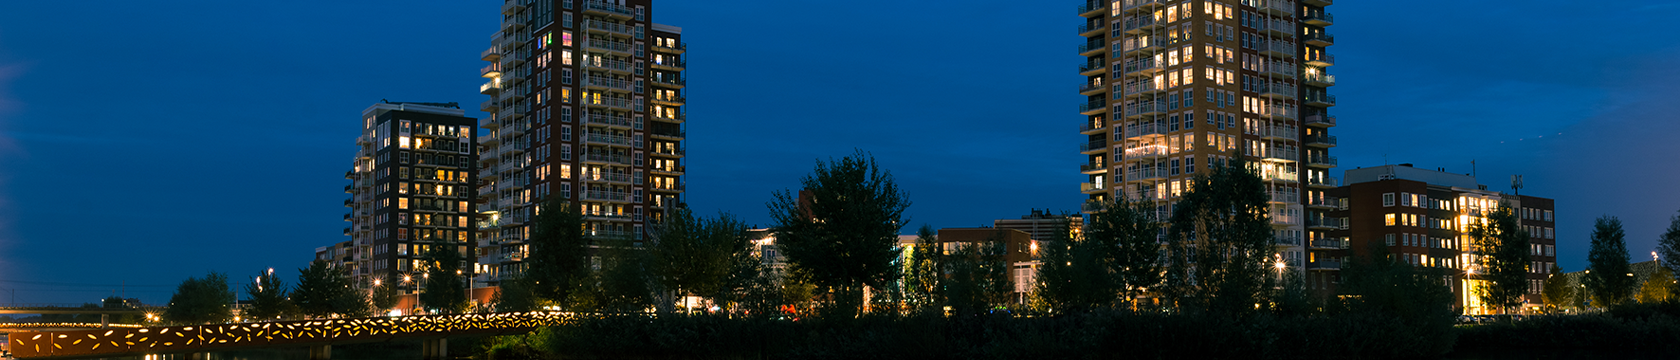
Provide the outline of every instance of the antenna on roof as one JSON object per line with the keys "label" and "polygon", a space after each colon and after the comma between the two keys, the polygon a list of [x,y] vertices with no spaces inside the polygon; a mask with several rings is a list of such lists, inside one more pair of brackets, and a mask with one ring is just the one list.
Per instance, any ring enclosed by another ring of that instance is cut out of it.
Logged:
{"label": "antenna on roof", "polygon": [[1512,188],[1515,195],[1520,195],[1520,190],[1524,187],[1523,180],[1523,175],[1512,175]]}

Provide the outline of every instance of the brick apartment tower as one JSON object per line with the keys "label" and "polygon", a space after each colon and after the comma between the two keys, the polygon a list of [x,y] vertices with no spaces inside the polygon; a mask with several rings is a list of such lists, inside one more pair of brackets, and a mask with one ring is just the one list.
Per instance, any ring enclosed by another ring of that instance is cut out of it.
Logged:
{"label": "brick apartment tower", "polygon": [[683,190],[684,125],[684,45],[680,28],[654,23],[651,0],[506,0],[500,9],[501,26],[491,37],[491,46],[480,55],[490,63],[480,71],[488,81],[479,89],[492,97],[479,108],[492,115],[478,123],[487,133],[478,139],[481,170],[479,212],[486,215],[481,227],[475,287],[494,286],[502,277],[522,273],[535,209],[547,199],[560,199],[582,208],[590,235],[641,239],[650,223],[657,223],[666,209],[678,203]]}
{"label": "brick apartment tower", "polygon": [[1489,190],[1469,174],[1448,173],[1442,170],[1414,168],[1410,163],[1348,170],[1345,174],[1348,185],[1330,191],[1327,200],[1337,206],[1323,220],[1313,219],[1314,224],[1334,228],[1326,239],[1312,241],[1309,245],[1307,284],[1309,289],[1325,295],[1333,294],[1341,279],[1340,270],[1350,259],[1369,255],[1374,246],[1383,247],[1400,262],[1424,268],[1440,268],[1446,277],[1443,281],[1455,293],[1455,307],[1463,309],[1465,314],[1490,314],[1500,311],[1482,305],[1474,290],[1486,285],[1479,274],[1478,257],[1482,256],[1468,235],[1469,225],[1478,222],[1503,203],[1510,205],[1523,228],[1531,234],[1527,302],[1526,309],[1542,304],[1540,292],[1552,266],[1557,260],[1554,199]]}
{"label": "brick apartment tower", "polygon": [[1336,103],[1326,90],[1335,83],[1326,70],[1335,62],[1325,49],[1334,41],[1324,28],[1332,23],[1325,9],[1331,0],[1230,0],[1206,1],[1122,0],[1089,2],[1077,10],[1086,22],[1078,30],[1088,41],[1077,50],[1085,59],[1078,72],[1088,78],[1078,91],[1088,99],[1078,109],[1087,118],[1079,131],[1088,138],[1079,147],[1086,160],[1080,171],[1089,177],[1080,189],[1094,202],[1123,198],[1153,200],[1164,219],[1193,176],[1227,160],[1240,151],[1266,181],[1271,195],[1270,211],[1279,243],[1276,255],[1290,267],[1301,271],[1305,240],[1325,238],[1327,229],[1306,227],[1304,219],[1323,216],[1325,191],[1339,185],[1328,173],[1337,163],[1328,153],[1337,140],[1327,132],[1336,122],[1327,110]]}
{"label": "brick apartment tower", "polygon": [[[468,255],[476,240],[476,232],[473,226],[475,190],[478,152],[472,141],[478,135],[477,119],[461,116],[465,113],[453,104],[409,103],[380,103],[363,110],[361,118],[362,135],[357,139],[358,148],[352,168],[345,176],[353,182],[344,189],[353,196],[344,202],[351,212],[344,217],[352,225],[344,230],[353,240],[317,250],[317,259],[329,260],[351,275],[359,287],[368,288],[377,279],[419,278],[421,269],[416,266],[416,259],[434,247],[449,247]],[[403,294],[413,293],[416,282],[407,282]],[[463,269],[477,268],[469,255]]]}

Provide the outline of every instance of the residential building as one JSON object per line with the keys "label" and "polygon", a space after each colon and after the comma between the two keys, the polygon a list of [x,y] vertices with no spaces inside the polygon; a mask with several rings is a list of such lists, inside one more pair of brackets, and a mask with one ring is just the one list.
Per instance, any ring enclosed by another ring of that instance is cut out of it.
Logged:
{"label": "residential building", "polygon": [[1018,230],[1028,233],[1030,237],[1036,241],[1064,238],[1073,238],[1082,231],[1083,223],[1083,217],[1078,215],[1061,215],[1053,214],[1048,210],[1032,209],[1028,215],[1024,215],[1017,219],[1002,219],[994,220],[993,227],[1001,229],[1011,229]]}
{"label": "residential building", "polygon": [[[477,120],[466,116],[455,104],[386,102],[373,105],[362,112],[361,121],[362,135],[357,139],[358,150],[354,158],[353,168],[344,175],[353,182],[344,189],[353,196],[343,204],[351,209],[344,219],[352,224],[345,231],[352,241],[317,250],[317,259],[332,259],[350,275],[359,288],[369,289],[375,280],[418,278],[425,266],[417,258],[434,248],[440,247],[468,254],[477,237],[470,220],[475,217],[472,201],[475,197],[477,147],[472,142],[477,135]],[[403,294],[413,294],[415,282],[407,282]],[[463,268],[477,268],[469,256]]]}
{"label": "residential building", "polygon": [[667,208],[677,205],[684,190],[685,51],[680,28],[656,23],[651,0],[505,0],[500,9],[501,23],[480,58],[490,63],[480,70],[487,81],[479,90],[490,97],[479,108],[490,115],[477,124],[488,132],[477,139],[480,150],[479,212],[489,214],[481,225],[478,258],[483,264],[474,277],[475,286],[493,286],[503,277],[522,273],[531,233],[530,222],[547,200],[559,200],[580,208],[591,236],[643,239],[649,224],[658,223]]}
{"label": "residential building", "polygon": [[1087,79],[1077,90],[1087,98],[1078,110],[1085,118],[1079,132],[1086,137],[1078,148],[1086,160],[1080,171],[1089,178],[1080,188],[1089,197],[1085,212],[1096,211],[1099,202],[1122,198],[1154,202],[1159,216],[1165,218],[1196,176],[1241,155],[1266,182],[1274,230],[1279,240],[1275,253],[1289,268],[1300,271],[1304,254],[1303,238],[1326,236],[1304,227],[1301,219],[1321,215],[1322,210],[1304,206],[1325,197],[1325,192],[1339,185],[1329,171],[1337,165],[1329,150],[1338,144],[1328,131],[1337,124],[1329,109],[1337,104],[1327,89],[1336,83],[1327,69],[1336,63],[1326,48],[1334,43],[1327,29],[1333,19],[1325,9],[1332,0],[1224,0],[1210,1],[1120,0],[1087,2],[1077,10],[1084,21],[1077,32],[1087,40],[1077,51],[1084,59],[1078,70]]}
{"label": "residential building", "polygon": [[1475,294],[1477,289],[1488,284],[1479,275],[1481,250],[1475,247],[1469,233],[1471,226],[1486,220],[1487,214],[1504,204],[1512,207],[1522,226],[1531,236],[1528,294],[1524,298],[1526,309],[1543,305],[1540,294],[1551,267],[1557,260],[1554,200],[1546,198],[1490,190],[1471,175],[1415,168],[1410,163],[1349,170],[1345,172],[1348,185],[1331,190],[1323,198],[1307,205],[1319,210],[1306,220],[1309,231],[1306,281],[1309,289],[1332,295],[1340,281],[1342,267],[1356,257],[1368,256],[1374,248],[1383,248],[1396,259],[1419,267],[1440,269],[1447,277],[1444,281],[1455,293],[1456,305],[1468,314],[1496,313],[1498,309],[1487,308]]}

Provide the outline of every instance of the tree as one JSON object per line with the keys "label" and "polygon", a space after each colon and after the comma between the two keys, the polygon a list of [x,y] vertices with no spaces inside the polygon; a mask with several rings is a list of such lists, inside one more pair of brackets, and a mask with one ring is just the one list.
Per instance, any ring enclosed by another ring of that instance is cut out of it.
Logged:
{"label": "tree", "polygon": [[350,280],[342,273],[323,260],[316,260],[308,267],[300,270],[299,280],[290,297],[297,310],[304,315],[317,318],[334,316],[351,317],[365,316],[370,313],[370,306],[364,293],[353,288]]}
{"label": "tree", "polygon": [[1197,175],[1174,208],[1168,233],[1166,274],[1161,288],[1163,295],[1182,309],[1234,315],[1252,312],[1255,304],[1265,302],[1276,278],[1270,275],[1270,260],[1275,252],[1275,239],[1269,215],[1268,196],[1265,184],[1240,154],[1226,164],[1215,168],[1211,173]]}
{"label": "tree", "polygon": [[1558,265],[1553,264],[1547,279],[1544,282],[1542,293],[1542,298],[1547,307],[1554,311],[1575,306],[1575,287],[1568,281],[1568,277]]}
{"label": "tree", "polygon": [[1042,264],[1039,270],[1034,295],[1050,309],[1071,312],[1081,312],[1112,305],[1123,285],[1117,274],[1112,273],[1113,264],[1109,256],[1115,253],[1106,244],[1092,239],[1088,232],[1082,237],[1074,237],[1066,228],[1067,224],[1059,224],[1060,229],[1050,238],[1043,240],[1040,246]]}
{"label": "tree", "polygon": [[177,324],[203,324],[227,322],[233,318],[231,305],[236,301],[236,295],[230,287],[225,274],[210,272],[202,278],[189,278],[181,283],[172,297],[163,317],[167,322]]}
{"label": "tree", "polygon": [[813,172],[802,179],[803,190],[797,193],[782,191],[775,193],[775,200],[769,204],[779,244],[788,261],[806,273],[810,281],[826,294],[828,315],[839,318],[855,318],[861,309],[864,287],[880,288],[899,277],[897,234],[904,224],[903,212],[910,204],[906,194],[896,185],[890,171],[880,170],[873,158],[859,150],[852,156],[817,164]]}
{"label": "tree", "polygon": [[585,278],[583,296],[574,295],[574,302],[581,308],[592,308],[596,310],[614,312],[640,312],[653,305],[653,282],[646,269],[647,251],[635,246],[632,241],[624,239],[598,239],[599,246],[600,270],[593,272]]}
{"label": "tree", "polygon": [[1480,253],[1480,264],[1483,270],[1478,274],[1480,279],[1488,282],[1487,286],[1480,288],[1477,295],[1484,303],[1498,308],[1504,311],[1521,305],[1524,295],[1530,291],[1527,275],[1530,271],[1530,235],[1522,227],[1515,213],[1508,203],[1501,203],[1499,207],[1487,215],[1485,222],[1472,224],[1469,234],[1476,251]]}
{"label": "tree", "polygon": [[399,303],[399,294],[398,283],[395,283],[393,278],[388,277],[384,279],[376,280],[370,296],[370,302],[372,306],[379,314],[383,314],[396,307]]}
{"label": "tree", "polygon": [[717,249],[720,254],[720,258],[726,265],[727,270],[719,282],[719,286],[712,293],[711,297],[727,311],[734,311],[736,304],[750,299],[755,287],[764,281],[774,281],[763,267],[763,259],[754,253],[754,246],[747,236],[747,225],[729,214],[720,214],[719,217],[707,223],[708,244]]}
{"label": "tree", "polygon": [[956,243],[956,250],[945,259],[946,276],[940,280],[940,286],[944,292],[946,303],[955,315],[969,315],[982,314],[992,307],[1008,303],[1012,292],[1009,286],[1009,265],[1003,257],[1007,252],[1006,233],[1000,230],[980,242],[966,243]]}
{"label": "tree", "polygon": [[908,302],[912,308],[932,308],[941,306],[945,303],[939,283],[944,275],[944,257],[942,244],[938,242],[936,231],[930,226],[925,224],[918,229],[916,243],[913,248],[907,263],[905,276],[903,280]]}
{"label": "tree", "polygon": [[[1668,228],[1659,238],[1657,250],[1661,266],[1666,268],[1672,272],[1676,271],[1680,271],[1680,215],[1671,216],[1671,222]],[[1670,296],[1680,297],[1680,287],[1674,287],[1675,292]]]}
{"label": "tree", "polygon": [[421,257],[425,267],[424,285],[418,299],[422,306],[438,310],[439,313],[451,314],[465,312],[470,304],[468,298],[465,279],[462,268],[463,258],[456,245],[431,245],[429,251]]}
{"label": "tree", "polygon": [[1676,280],[1671,271],[1664,267],[1660,266],[1656,266],[1642,286],[1637,296],[1637,302],[1651,304],[1664,302],[1669,300],[1676,287]]}
{"label": "tree", "polygon": [[1450,288],[1442,285],[1444,274],[1438,268],[1419,268],[1400,261],[1389,253],[1386,246],[1379,242],[1371,242],[1365,256],[1354,257],[1344,270],[1343,282],[1338,288],[1351,311],[1381,314],[1401,319],[1408,323],[1445,330],[1452,326],[1456,313],[1453,308],[1454,296]]}
{"label": "tree", "polygon": [[542,308],[542,301],[534,291],[535,287],[528,278],[518,277],[510,279],[505,279],[500,282],[497,291],[491,300],[494,310],[498,312],[521,312],[537,310]]}
{"label": "tree", "polygon": [[247,285],[245,289],[249,300],[249,306],[244,312],[249,320],[273,320],[278,319],[292,312],[292,305],[287,296],[289,291],[281,279],[275,275],[273,269],[260,273],[253,282]]}
{"label": "tree", "polygon": [[[666,289],[675,290],[679,296],[690,294],[714,297],[729,297],[725,288],[738,288],[751,275],[738,268],[744,257],[751,257],[750,244],[746,237],[746,225],[728,214],[720,214],[714,219],[701,219],[694,217],[686,207],[678,207],[665,215],[665,221],[654,228],[654,242],[649,252],[652,261],[648,263],[648,270],[658,284]],[[685,295],[684,308],[689,308]],[[732,283],[730,279],[741,280]]]}
{"label": "tree", "polygon": [[583,219],[573,204],[552,198],[536,208],[536,215],[533,226],[529,256],[525,262],[528,267],[524,277],[530,280],[534,291],[539,297],[558,303],[565,304],[580,281],[589,275],[591,263],[589,248],[591,241],[585,237]]}
{"label": "tree", "polygon": [[1112,285],[1124,293],[1129,300],[1151,287],[1158,285],[1162,280],[1159,262],[1161,248],[1159,238],[1161,223],[1155,219],[1156,211],[1152,203],[1119,199],[1106,205],[1091,217],[1091,223],[1083,235],[1098,249],[1102,249],[1108,267],[1118,281]]}
{"label": "tree", "polygon": [[1596,220],[1588,256],[1588,267],[1583,282],[1595,306],[1607,307],[1625,302],[1629,299],[1637,285],[1636,280],[1631,274],[1630,256],[1627,251],[1624,231],[1620,219],[1612,216],[1605,216]]}

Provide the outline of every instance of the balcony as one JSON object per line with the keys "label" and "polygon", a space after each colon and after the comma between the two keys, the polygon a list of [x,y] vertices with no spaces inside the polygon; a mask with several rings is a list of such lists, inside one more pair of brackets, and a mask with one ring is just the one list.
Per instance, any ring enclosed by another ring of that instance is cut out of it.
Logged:
{"label": "balcony", "polygon": [[1143,79],[1141,80],[1128,82],[1124,87],[1124,97],[1128,98],[1140,96],[1147,93],[1156,93],[1162,91],[1152,79]]}
{"label": "balcony", "polygon": [[1321,198],[1311,198],[1304,204],[1308,207],[1315,208],[1332,209],[1340,207],[1340,198],[1326,196]]}
{"label": "balcony", "polygon": [[583,67],[587,70],[593,70],[597,69],[615,72],[625,75],[633,75],[635,70],[629,62],[604,58],[590,58],[590,60],[581,62]]}
{"label": "balcony", "polygon": [[1306,14],[1302,17],[1301,22],[1303,23],[1321,26],[1329,26],[1333,24],[1333,14],[1321,12],[1318,13]]}
{"label": "balcony", "polygon": [[1277,125],[1272,126],[1263,126],[1258,129],[1260,138],[1268,140],[1289,140],[1293,141],[1298,139],[1299,129],[1293,126]]}
{"label": "balcony", "polygon": [[624,19],[629,19],[634,18],[633,8],[608,2],[592,0],[584,1],[584,13]]}
{"label": "balcony", "polygon": [[1096,135],[1106,133],[1109,127],[1105,126],[1096,124],[1087,123],[1080,126],[1080,133],[1086,135]]}
{"label": "balcony", "polygon": [[[684,113],[667,114],[659,113],[653,114],[653,119],[655,120],[667,122],[682,123],[686,121],[686,114]],[[639,123],[638,126],[639,129]]]}
{"label": "balcony", "polygon": [[1326,107],[1331,107],[1336,105],[1336,97],[1333,95],[1309,95],[1304,102],[1308,105]]}
{"label": "balcony", "polygon": [[1341,268],[1341,261],[1337,260],[1321,260],[1317,262],[1308,263],[1307,267],[1308,270],[1321,271],[1339,271]]}
{"label": "balcony", "polygon": [[1302,79],[1309,85],[1324,87],[1334,86],[1336,80],[1334,75],[1326,74],[1321,71],[1317,72],[1310,72]]}
{"label": "balcony", "polygon": [[1105,16],[1108,11],[1108,1],[1096,1],[1086,5],[1078,6],[1077,11],[1081,17],[1092,18],[1099,18]]}
{"label": "balcony", "polygon": [[502,76],[502,72],[499,63],[492,63],[480,69],[481,77],[486,78],[497,78]]}
{"label": "balcony", "polygon": [[1309,179],[1307,184],[1309,187],[1320,188],[1334,188],[1339,186],[1339,179],[1332,177],[1327,177],[1323,178],[1319,178]]}
{"label": "balcony", "polygon": [[1295,9],[1294,2],[1290,0],[1257,0],[1256,7],[1265,12],[1272,15],[1284,17],[1293,17],[1295,13]]}
{"label": "balcony", "polygon": [[651,172],[655,173],[671,175],[682,175],[685,171],[685,166],[674,166],[672,167],[655,167],[651,169]]}
{"label": "balcony", "polygon": [[686,52],[686,43],[678,43],[670,45],[666,45],[657,43],[650,48],[655,52],[659,52],[671,54],[682,54]]}
{"label": "balcony", "polygon": [[1130,118],[1133,117],[1140,117],[1148,115],[1164,115],[1170,104],[1164,99],[1158,99],[1153,101],[1146,100],[1139,102],[1130,102],[1125,105],[1125,116]]}
{"label": "balcony", "polygon": [[1329,6],[1333,5],[1333,0],[1302,0],[1303,5],[1304,4],[1318,6],[1322,7]]}
{"label": "balcony", "polygon": [[1155,73],[1162,70],[1161,63],[1152,58],[1143,58],[1141,59],[1134,59],[1128,60],[1123,68],[1125,76],[1141,76]]}
{"label": "balcony", "polygon": [[1337,146],[1337,139],[1335,136],[1323,135],[1313,135],[1307,137],[1305,142],[1307,146],[1322,148],[1331,148]]}
{"label": "balcony", "polygon": [[615,127],[625,129],[632,129],[633,127],[631,120],[628,117],[603,114],[591,114],[583,118],[585,123],[599,125],[604,125],[610,127]]}
{"label": "balcony", "polygon": [[1107,68],[1105,65],[1099,62],[1087,62],[1079,66],[1079,73],[1083,76],[1096,76],[1101,75],[1106,72]]}
{"label": "balcony", "polygon": [[686,98],[681,96],[656,96],[650,101],[655,104],[670,106],[682,106],[686,104]]}
{"label": "balcony", "polygon": [[1309,228],[1321,230],[1333,230],[1342,228],[1345,222],[1345,218],[1325,218],[1319,218],[1311,219],[1306,226]]}
{"label": "balcony", "polygon": [[1167,146],[1161,145],[1147,145],[1124,150],[1124,160],[1155,159],[1165,158],[1169,152]]}
{"label": "balcony", "polygon": [[1319,32],[1321,33],[1313,33],[1307,35],[1302,39],[1304,43],[1311,45],[1323,47],[1324,46],[1332,46],[1334,43],[1334,38],[1331,34]]}
{"label": "balcony", "polygon": [[580,198],[584,200],[607,201],[611,201],[620,202],[627,201],[628,197],[627,193],[619,192],[595,191],[585,191],[587,192],[582,192]]}
{"label": "balcony", "polygon": [[1104,164],[1098,163],[1093,164],[1086,164],[1080,165],[1080,173],[1090,175],[1101,174],[1106,173],[1108,169]]}
{"label": "balcony", "polygon": [[1081,204],[1081,212],[1086,213],[1095,213],[1100,212],[1104,210],[1105,206],[1104,202],[1093,200],[1088,200]]}
{"label": "balcony", "polygon": [[648,189],[656,191],[669,192],[681,192],[685,191],[685,184],[679,184],[665,185],[655,184]]}
{"label": "balcony", "polygon": [[655,61],[650,64],[653,68],[672,71],[682,71],[686,69],[686,61],[682,60],[664,60],[662,61]]}
{"label": "balcony", "polygon": [[1282,105],[1274,104],[1260,110],[1266,111],[1261,115],[1274,119],[1294,119],[1297,115],[1296,108],[1292,105],[1284,104]]}
{"label": "balcony", "polygon": [[584,21],[584,27],[586,31],[597,33],[603,33],[627,37],[632,37],[635,29],[631,26],[624,24],[608,22],[590,19]]}
{"label": "balcony", "polygon": [[1263,181],[1274,182],[1294,183],[1298,182],[1299,176],[1297,172],[1284,171],[1280,170],[1269,170],[1267,171],[1260,171],[1259,176]]}
{"label": "balcony", "polygon": [[[1281,147],[1279,148],[1272,148],[1263,155],[1259,156],[1262,160],[1267,162],[1290,163],[1298,161],[1299,157],[1297,150],[1292,147]],[[1290,181],[1293,181],[1294,177],[1293,176],[1289,176]]]}
{"label": "balcony", "polygon": [[1107,105],[1102,102],[1092,102],[1090,103],[1079,105],[1079,112],[1084,115],[1093,116],[1105,113],[1107,112]]}
{"label": "balcony", "polygon": [[616,53],[623,56],[632,56],[632,46],[627,43],[607,41],[585,41],[587,45],[586,48],[599,50],[607,52]]}
{"label": "balcony", "polygon": [[344,186],[344,192],[353,194],[357,192],[359,189],[353,184],[349,185]]}
{"label": "balcony", "polygon": [[1125,126],[1125,134],[1126,140],[1137,141],[1146,141],[1158,138],[1167,135],[1170,129],[1166,123],[1162,122],[1145,122],[1141,123],[1132,123]]}
{"label": "balcony", "polygon": [[1108,152],[1108,147],[1106,143],[1100,141],[1098,142],[1092,142],[1080,145],[1079,149],[1082,154],[1091,155]]}
{"label": "balcony", "polygon": [[649,83],[656,86],[666,87],[680,89],[686,86],[686,82],[685,79],[676,78],[674,79],[654,78],[650,78]]}
{"label": "balcony", "polygon": [[685,157],[685,149],[678,148],[676,149],[656,149],[648,153],[655,156],[674,157]]}
{"label": "balcony", "polygon": [[502,87],[502,83],[498,80],[493,80],[481,85],[480,90],[481,94],[492,95],[492,96],[496,95],[501,91]]}
{"label": "balcony", "polygon": [[1165,168],[1149,167],[1145,167],[1132,171],[1128,171],[1125,180],[1128,182],[1147,182],[1164,180],[1168,177],[1168,173]]}
{"label": "balcony", "polygon": [[1288,247],[1301,246],[1303,240],[1298,236],[1274,236],[1275,242],[1274,246],[1281,246]]}
{"label": "balcony", "polygon": [[1307,60],[1306,63],[1310,65],[1325,67],[1332,66],[1335,64],[1335,56],[1327,54],[1323,54],[1314,59]]}
{"label": "balcony", "polygon": [[1151,14],[1143,13],[1133,17],[1127,17],[1124,21],[1123,28],[1126,33],[1136,35],[1144,34],[1162,28],[1166,25],[1166,21],[1160,21]]}
{"label": "balcony", "polygon": [[1273,99],[1283,99],[1294,98],[1297,90],[1295,86],[1285,83],[1273,83],[1268,86],[1263,85],[1259,91],[1261,96]]}
{"label": "balcony", "polygon": [[1147,10],[1159,8],[1167,2],[1164,0],[1123,0],[1123,11],[1130,12],[1136,10]]}
{"label": "balcony", "polygon": [[1142,36],[1125,40],[1123,43],[1123,48],[1126,56],[1136,55],[1134,53],[1140,53],[1159,52],[1165,50],[1165,47],[1169,45],[1169,40],[1163,36]]}
{"label": "balcony", "polygon": [[625,165],[632,165],[631,159],[627,156],[619,155],[593,154],[590,154],[583,156],[583,161],[594,163],[603,163]]}
{"label": "balcony", "polygon": [[1277,21],[1267,21],[1268,25],[1264,29],[1268,35],[1275,37],[1284,38],[1295,36],[1297,30],[1293,22]]}
{"label": "balcony", "polygon": [[605,108],[629,111],[633,108],[630,99],[602,97],[597,101],[586,101],[584,105],[588,107]]}
{"label": "balcony", "polygon": [[1291,204],[1296,203],[1299,198],[1299,192],[1292,188],[1280,188],[1277,190],[1268,191],[1268,202],[1278,204]]}
{"label": "balcony", "polygon": [[1309,156],[1308,166],[1319,168],[1333,168],[1338,165],[1336,157],[1330,156]]}
{"label": "balcony", "polygon": [[1267,76],[1283,78],[1292,78],[1296,76],[1296,67],[1293,62],[1285,61],[1278,61],[1274,62],[1268,61],[1261,74]]}
{"label": "balcony", "polygon": [[1106,85],[1098,83],[1099,84],[1084,84],[1079,87],[1079,94],[1089,96],[1105,93],[1108,87]]}
{"label": "balcony", "polygon": [[1286,227],[1298,225],[1300,224],[1300,218],[1297,216],[1288,216],[1273,212],[1269,217],[1271,225],[1279,227]]}
{"label": "balcony", "polygon": [[481,52],[481,59],[484,61],[496,62],[500,60],[501,55],[499,50],[494,46],[493,46]]}
{"label": "balcony", "polygon": [[1262,43],[1260,47],[1262,53],[1269,56],[1273,56],[1281,58],[1295,58],[1298,48],[1296,43],[1288,41],[1271,41]]}
{"label": "balcony", "polygon": [[505,15],[514,15],[518,12],[524,10],[526,7],[522,4],[523,0],[509,0],[504,3],[501,8],[501,13]]}
{"label": "balcony", "polygon": [[1310,249],[1317,250],[1338,250],[1347,249],[1350,247],[1346,239],[1330,239],[1328,240],[1316,240],[1309,242]]}
{"label": "balcony", "polygon": [[1099,55],[1107,50],[1107,44],[1099,40],[1100,41],[1092,41],[1078,47],[1078,51],[1081,56],[1085,56],[1087,57]]}
{"label": "balcony", "polygon": [[650,132],[649,135],[650,137],[658,139],[673,140],[683,140],[687,135],[683,132],[668,133]]}
{"label": "balcony", "polygon": [[1091,194],[1095,194],[1104,192],[1107,190],[1104,186],[1100,184],[1088,183],[1080,183],[1081,193]]}
{"label": "balcony", "polygon": [[1336,117],[1325,115],[1313,115],[1307,117],[1305,122],[1307,126],[1323,128],[1333,127],[1336,126]]}
{"label": "balcony", "polygon": [[586,143],[622,146],[631,146],[631,139],[628,137],[594,133],[591,133],[584,136]]}
{"label": "balcony", "polygon": [[494,112],[499,108],[498,104],[495,99],[483,101],[480,105],[480,110],[486,112]]}
{"label": "balcony", "polygon": [[1085,25],[1080,25],[1077,30],[1078,36],[1087,37],[1096,37],[1103,36],[1103,32],[1107,27],[1101,24],[1095,25],[1087,24]]}
{"label": "balcony", "polygon": [[630,91],[632,87],[631,81],[622,79],[594,76],[586,76],[582,79],[583,84],[586,88],[605,89],[609,90]]}

